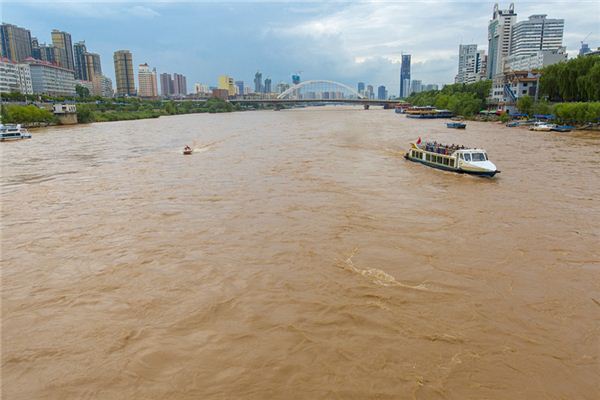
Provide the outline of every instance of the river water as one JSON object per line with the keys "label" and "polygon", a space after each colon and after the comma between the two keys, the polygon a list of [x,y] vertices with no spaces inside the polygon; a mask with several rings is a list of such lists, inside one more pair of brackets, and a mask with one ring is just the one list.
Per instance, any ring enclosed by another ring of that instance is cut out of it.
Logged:
{"label": "river water", "polygon": [[[594,399],[600,399],[600,134],[587,132],[543,133],[472,121],[464,132],[445,128],[445,122],[411,120],[387,110],[325,107],[310,109],[174,116],[157,119],[50,128],[33,132],[32,140],[1,144],[2,238],[2,399]],[[403,160],[403,152],[416,137],[485,148],[502,173],[492,180],[443,172]],[[185,143],[195,148],[193,156],[180,155]]]}

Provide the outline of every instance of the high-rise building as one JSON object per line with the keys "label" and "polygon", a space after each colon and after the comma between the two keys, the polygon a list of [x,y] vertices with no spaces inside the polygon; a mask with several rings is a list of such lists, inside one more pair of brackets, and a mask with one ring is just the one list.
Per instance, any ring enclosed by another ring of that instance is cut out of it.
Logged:
{"label": "high-rise building", "polygon": [[235,81],[235,85],[237,89],[236,92],[237,94],[242,95],[244,94],[244,82],[242,81]]}
{"label": "high-rise building", "polygon": [[300,83],[301,79],[299,74],[293,74],[292,77],[292,81],[293,85],[298,85]]}
{"label": "high-rise building", "polygon": [[54,64],[58,64],[58,52],[56,48],[52,45],[46,45],[45,43],[39,44],[36,38],[35,43],[32,38],[32,54],[33,54],[32,58],[48,62]]}
{"label": "high-rise building", "polygon": [[438,85],[436,84],[426,84],[428,85],[424,85],[423,90],[424,91],[438,90]]}
{"label": "high-rise building", "polygon": [[75,76],[77,80],[91,80],[87,73],[86,59],[85,55],[87,52],[85,41],[81,41],[74,44],[73,48],[74,52],[74,60]]}
{"label": "high-rise building", "polygon": [[183,74],[174,73],[173,76],[173,94],[183,96],[187,95],[187,85],[186,78]]}
{"label": "high-rise building", "polygon": [[116,85],[117,90],[116,93],[117,96],[135,96],[136,94],[134,73],[133,72],[133,64],[132,55],[129,50],[119,50],[114,52],[114,62]]}
{"label": "high-rise building", "polygon": [[71,36],[68,32],[60,31],[55,29],[51,33],[53,45],[57,48],[58,53],[59,57],[57,61],[59,66],[71,70],[75,70],[75,69],[72,40],[71,41]]}
{"label": "high-rise building", "polygon": [[562,47],[562,43],[564,27],[564,19],[549,19],[543,14],[540,15],[532,15],[526,20],[515,23],[512,29],[512,35],[510,49],[510,56],[522,56],[531,54],[541,50],[555,50]]}
{"label": "high-rise building", "polygon": [[385,86],[382,85],[378,87],[377,96],[378,100],[383,100],[387,99],[387,91]]}
{"label": "high-rise building", "polygon": [[582,41],[581,44],[581,46],[578,55],[581,56],[582,56],[592,51],[591,50],[589,47],[589,44]]}
{"label": "high-rise building", "polygon": [[270,78],[266,78],[264,82],[264,93],[271,93],[272,91],[272,86],[271,88],[272,82],[272,81]]}
{"label": "high-rise building", "polygon": [[160,76],[161,96],[167,97],[173,94],[174,90],[174,84],[170,74],[168,73],[161,73]]}
{"label": "high-rise building", "polygon": [[412,80],[411,82],[410,91],[411,95],[413,93],[420,93],[422,90],[422,81],[420,80]]}
{"label": "high-rise building", "polygon": [[504,66],[504,58],[509,55],[511,47],[512,29],[516,21],[517,15],[514,10],[514,4],[511,3],[508,10],[500,10],[496,2],[493,11],[493,16],[488,25],[488,49],[487,72],[487,77],[491,79],[497,74],[502,73]]}
{"label": "high-rise building", "polygon": [[411,54],[403,54],[401,58],[400,86],[400,92],[399,94],[401,98],[405,98],[410,95],[409,91],[410,87],[411,71]]}
{"label": "high-rise building", "polygon": [[29,30],[13,25],[4,23],[0,25],[0,55],[5,58],[18,62],[25,60],[27,58],[32,57],[32,38]]}
{"label": "high-rise building", "polygon": [[357,90],[360,95],[363,95],[365,90],[365,83],[363,82],[358,82],[357,86]]}
{"label": "high-rise building", "polygon": [[30,66],[25,63],[18,63],[7,58],[0,58],[0,93],[5,93],[18,92],[24,94],[33,94]]}
{"label": "high-rise building", "polygon": [[235,96],[236,92],[236,89],[233,78],[226,75],[222,75],[218,77],[218,88],[221,89],[227,90],[229,96]]}
{"label": "high-rise building", "polygon": [[367,90],[366,88],[365,96],[369,99],[373,99],[374,97],[374,93],[373,86],[371,85],[367,85]]}
{"label": "high-rise building", "polygon": [[114,94],[112,86],[112,81],[107,77],[103,75],[95,75],[92,79],[93,89],[92,93],[96,96],[107,97],[112,97]]}
{"label": "high-rise building", "polygon": [[36,37],[32,37],[31,40],[32,54],[32,58],[36,59],[41,60],[41,50],[40,48],[38,39]]}
{"label": "high-rise building", "polygon": [[138,83],[139,89],[138,94],[140,97],[144,97],[153,98],[158,97],[157,81],[156,74],[156,70],[154,69],[151,70],[147,63],[143,64],[140,64],[138,70]]}
{"label": "high-rise building", "polygon": [[261,74],[258,70],[255,75],[254,81],[255,93],[261,93],[263,92],[262,73]]}
{"label": "high-rise building", "polygon": [[[86,52],[84,54],[86,71],[87,79],[92,81],[94,76],[102,76],[102,70],[101,65],[100,58],[99,54]],[[112,86],[112,80],[111,83]]]}
{"label": "high-rise building", "polygon": [[458,72],[455,78],[455,83],[473,83],[485,78],[485,66],[486,58],[484,50],[477,50],[477,44],[461,45],[459,47],[459,53]]}

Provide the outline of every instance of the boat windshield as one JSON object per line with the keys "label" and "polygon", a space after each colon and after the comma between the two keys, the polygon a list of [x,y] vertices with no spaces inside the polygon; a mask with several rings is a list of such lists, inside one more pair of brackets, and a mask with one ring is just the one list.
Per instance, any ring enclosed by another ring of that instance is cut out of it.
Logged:
{"label": "boat windshield", "polygon": [[485,153],[472,153],[472,161],[486,161],[487,159]]}

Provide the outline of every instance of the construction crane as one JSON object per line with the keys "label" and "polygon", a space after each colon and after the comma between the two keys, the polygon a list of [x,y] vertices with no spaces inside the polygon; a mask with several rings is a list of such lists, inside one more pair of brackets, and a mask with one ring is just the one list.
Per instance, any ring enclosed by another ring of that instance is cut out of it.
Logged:
{"label": "construction crane", "polygon": [[593,32],[589,32],[591,33],[587,33],[589,34],[585,36],[587,37],[584,37],[584,39],[580,41],[581,45],[583,46],[583,45],[585,41]]}

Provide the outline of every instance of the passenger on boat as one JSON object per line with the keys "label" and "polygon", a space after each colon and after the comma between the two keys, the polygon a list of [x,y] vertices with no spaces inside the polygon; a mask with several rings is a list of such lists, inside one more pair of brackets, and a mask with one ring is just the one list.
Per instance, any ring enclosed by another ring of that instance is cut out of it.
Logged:
{"label": "passenger on boat", "polygon": [[191,151],[192,150],[190,146],[186,145],[184,149],[186,151]]}

